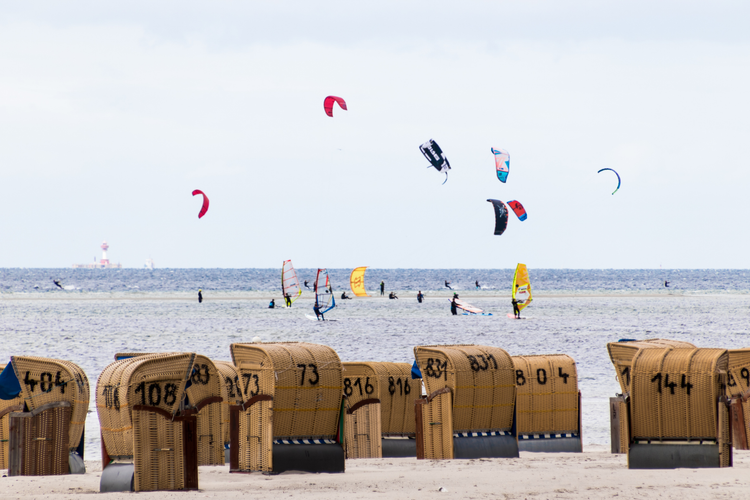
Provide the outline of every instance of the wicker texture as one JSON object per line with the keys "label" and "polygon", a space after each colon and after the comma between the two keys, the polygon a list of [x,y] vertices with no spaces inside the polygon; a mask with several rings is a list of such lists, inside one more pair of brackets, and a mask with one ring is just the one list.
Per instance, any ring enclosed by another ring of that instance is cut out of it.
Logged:
{"label": "wicker texture", "polygon": [[258,380],[252,376],[269,369],[273,374],[274,381],[273,408],[273,438],[303,438],[332,439],[336,436],[341,405],[343,386],[341,361],[335,351],[328,346],[306,343],[254,343],[250,344],[232,344],[230,348],[234,364],[239,368],[241,376],[240,385],[246,400],[260,389],[255,385]]}
{"label": "wicker texture", "polygon": [[12,414],[12,418],[21,421],[13,425],[19,425],[23,459],[19,471],[8,471],[13,475],[25,475],[29,476],[40,475],[64,475],[69,473],[69,448],[68,443],[69,429],[72,413],[72,405],[68,402],[64,402],[65,406],[58,406],[44,410],[35,415],[30,412]]}
{"label": "wicker texture", "polygon": [[717,410],[718,398],[724,393],[719,372],[727,370],[728,358],[727,351],[722,349],[689,349],[662,348],[658,349],[640,349],[633,358],[631,384],[630,417],[632,439],[680,440],[717,439]]}
{"label": "wicker texture", "polygon": [[177,414],[183,399],[186,384],[193,372],[193,367],[196,353],[173,353],[171,354],[153,354],[117,361],[107,366],[98,379],[97,386],[96,401],[102,435],[108,454],[112,457],[133,457],[134,450],[132,406],[140,405],[156,406],[173,415]]}
{"label": "wicker texture", "polygon": [[28,409],[33,410],[49,403],[65,401],[71,404],[71,415],[67,445],[70,450],[78,447],[82,437],[90,399],[89,381],[82,369],[77,365],[68,361],[47,358],[20,356],[12,356],[11,361],[16,375],[20,383],[23,399]]}
{"label": "wicker texture", "polygon": [[510,430],[513,422],[516,392],[515,369],[511,358],[506,351],[496,347],[469,345],[445,345],[441,346],[419,346],[414,348],[415,356],[425,384],[428,395],[446,387],[452,390],[453,418],[453,432],[501,431]]}
{"label": "wicker texture", "polygon": [[346,458],[350,459],[365,458],[382,458],[381,415],[381,403],[371,403],[359,407],[353,413],[345,415],[345,428]]}
{"label": "wicker texture", "polygon": [[696,348],[693,344],[687,342],[664,339],[648,339],[639,341],[621,342],[608,343],[607,346],[610,358],[615,368],[617,374],[617,378],[621,388],[622,394],[628,394],[630,391],[631,369],[632,361],[639,349],[672,347],[673,348]]}
{"label": "wicker texture", "polygon": [[132,419],[135,448],[134,453],[134,491],[174,490],[184,489],[184,457],[182,427],[181,422],[173,422],[156,413],[145,411],[133,411]]}
{"label": "wicker texture", "polygon": [[453,448],[453,429],[454,425],[453,418],[454,412],[452,402],[452,396],[450,392],[439,394],[426,404],[422,405],[422,424],[423,446],[424,459],[452,459],[454,455]]}
{"label": "wicker texture", "polygon": [[203,355],[196,355],[189,385],[185,391],[191,406],[196,406],[208,398],[217,397],[222,397],[222,401],[205,404],[201,407],[197,415],[198,443],[198,465],[221,465],[225,464],[224,441],[224,428],[222,422],[223,393],[224,389],[222,377],[213,361]]}
{"label": "wicker texture", "polygon": [[745,435],[750,437],[750,397],[750,362],[750,347],[728,351],[728,380],[726,394],[729,397],[738,398],[741,402],[743,411],[744,421]]}
{"label": "wicker texture", "polygon": [[[239,419],[239,445],[238,453],[239,461],[238,468],[242,471],[254,471],[271,472],[273,465],[272,454],[274,431],[274,400],[260,400],[253,403],[245,410],[240,412]],[[274,397],[276,388],[275,371],[269,366],[263,366],[259,363],[247,362],[241,362],[238,369],[240,385],[244,401],[249,401],[252,397],[263,396]]]}
{"label": "wicker texture", "polygon": [[562,354],[551,355],[517,356],[512,357],[516,371],[517,397],[517,425],[518,433],[525,434],[550,433],[579,433],[577,372],[575,361],[569,356]]}
{"label": "wicker texture", "polygon": [[[11,400],[0,400],[0,414],[6,413],[0,417],[0,469],[8,469],[8,455],[9,425],[9,416],[7,411],[11,409],[15,411],[23,411],[23,397],[19,393],[19,396]],[[0,372],[2,372],[7,365],[0,364]]]}
{"label": "wicker texture", "polygon": [[234,365],[228,361],[213,361],[216,367],[222,380],[222,389],[221,395],[223,400],[221,414],[223,433],[223,439],[225,444],[230,443],[230,415],[229,406],[234,405],[243,404],[242,393],[239,384],[239,373]]}

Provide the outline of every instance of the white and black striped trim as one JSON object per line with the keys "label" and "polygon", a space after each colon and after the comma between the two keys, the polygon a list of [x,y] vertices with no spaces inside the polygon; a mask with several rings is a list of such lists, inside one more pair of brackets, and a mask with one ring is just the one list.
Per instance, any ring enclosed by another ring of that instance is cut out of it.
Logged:
{"label": "white and black striped trim", "polygon": [[326,439],[279,439],[273,441],[273,444],[285,445],[302,444],[315,444],[313,445],[322,444],[336,444],[336,440]]}
{"label": "white and black striped trim", "polygon": [[474,432],[454,433],[454,437],[463,438],[481,437],[498,436],[510,436],[512,435],[510,431],[492,431],[488,432]]}
{"label": "white and black striped trim", "polygon": [[580,436],[576,433],[558,433],[556,434],[519,434],[519,440],[527,440],[548,439],[571,438],[577,438]]}

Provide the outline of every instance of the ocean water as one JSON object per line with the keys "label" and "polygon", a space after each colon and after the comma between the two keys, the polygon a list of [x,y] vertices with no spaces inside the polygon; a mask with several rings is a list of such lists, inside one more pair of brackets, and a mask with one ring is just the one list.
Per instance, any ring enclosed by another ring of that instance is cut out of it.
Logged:
{"label": "ocean water", "polygon": [[[338,321],[316,322],[304,317],[312,312],[312,292],[305,292],[291,309],[267,309],[271,296],[281,303],[279,269],[210,270],[206,269],[140,270],[0,269],[0,360],[5,363],[11,355],[36,355],[76,361],[87,374],[94,394],[97,378],[118,351],[194,351],[216,359],[230,359],[229,344],[261,337],[263,341],[304,341],[330,345],[344,361],[367,360],[413,362],[413,346],[427,344],[472,343],[501,347],[512,355],[566,353],[576,360],[582,397],[584,445],[609,445],[608,398],[619,390],[605,344],[623,338],[667,338],[691,341],[699,346],[733,348],[750,346],[750,270],[529,270],[536,299],[524,312],[525,320],[508,319],[513,270],[456,270],[368,269],[366,280],[373,297],[337,302],[337,307],[325,316]],[[453,293],[442,284],[447,278],[463,299],[490,312],[492,316],[450,316],[448,299]],[[86,459],[96,459],[100,454],[98,420],[93,396],[86,426]],[[347,287],[349,270],[329,270],[337,296]],[[374,290],[381,279],[386,282],[386,292],[396,290],[400,300],[381,298]],[[314,279],[314,269],[298,270],[301,279]],[[414,297],[420,288],[428,299],[419,305]],[[198,305],[195,293],[201,287],[206,300]],[[51,279],[59,279],[65,290],[56,287]],[[474,280],[478,279],[483,288],[475,291]]]}

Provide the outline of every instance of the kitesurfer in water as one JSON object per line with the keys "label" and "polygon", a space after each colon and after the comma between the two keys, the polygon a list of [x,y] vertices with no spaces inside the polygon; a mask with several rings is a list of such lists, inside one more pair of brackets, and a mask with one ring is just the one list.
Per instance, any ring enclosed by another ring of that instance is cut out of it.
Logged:
{"label": "kitesurfer in water", "polygon": [[381,281],[380,286],[381,296],[385,295],[384,294],[384,287],[385,289],[384,281]]}
{"label": "kitesurfer in water", "polygon": [[325,319],[317,304],[318,303],[316,303],[313,308],[316,315],[316,318],[319,320],[325,320]]}
{"label": "kitesurfer in water", "polygon": [[288,292],[284,294],[284,298],[286,303],[286,307],[292,307],[292,301],[289,293]]}
{"label": "kitesurfer in water", "polygon": [[341,298],[342,300],[351,299],[351,297],[347,296],[346,292],[344,291],[341,296]]}
{"label": "kitesurfer in water", "polygon": [[452,290],[452,288],[450,286],[451,282],[447,280],[445,280],[445,287],[446,287]]}
{"label": "kitesurfer in water", "polygon": [[268,308],[270,309],[274,309],[275,307],[275,299],[272,299],[270,303],[269,304]]}
{"label": "kitesurfer in water", "polygon": [[202,291],[203,290],[199,289],[198,294],[198,302],[201,303],[202,303],[203,300]]}
{"label": "kitesurfer in water", "polygon": [[456,305],[457,296],[454,295],[453,299],[451,301],[451,311],[452,315],[457,315],[457,303]]}
{"label": "kitesurfer in water", "polygon": [[390,292],[389,295],[389,299],[398,299],[398,297],[397,297],[395,292]]}
{"label": "kitesurfer in water", "polygon": [[304,282],[304,286],[309,289],[310,289],[309,285],[308,284],[308,280],[305,280]]}
{"label": "kitesurfer in water", "polygon": [[477,279],[475,282],[475,286],[478,291],[481,288],[479,283]]}
{"label": "kitesurfer in water", "polygon": [[63,289],[63,288],[59,280],[53,280],[53,282],[55,285],[61,289]]}
{"label": "kitesurfer in water", "polygon": [[420,290],[418,293],[417,297],[418,303],[422,303],[424,298],[424,296]]}
{"label": "kitesurfer in water", "polygon": [[669,287],[669,283],[671,283],[667,280],[665,280],[664,285],[665,287]]}

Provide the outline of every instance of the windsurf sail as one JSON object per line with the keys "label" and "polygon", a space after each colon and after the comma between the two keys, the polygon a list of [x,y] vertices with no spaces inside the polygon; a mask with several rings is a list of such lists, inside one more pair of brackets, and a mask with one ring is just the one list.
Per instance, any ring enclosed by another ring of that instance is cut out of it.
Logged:
{"label": "windsurf sail", "polygon": [[323,269],[318,269],[316,279],[314,286],[316,304],[321,313],[326,313],[335,307],[335,300],[333,296],[332,288],[327,271],[324,267]]}
{"label": "windsurf sail", "polygon": [[[479,314],[483,313],[483,310],[472,305],[462,300],[456,299],[455,301],[457,308],[461,309],[467,312],[475,314]],[[450,298],[449,301],[453,301]]]}
{"label": "windsurf sail", "polygon": [[529,277],[527,268],[525,264],[519,263],[515,271],[512,289],[512,298],[518,302],[519,311],[521,311],[532,302],[532,297]]}
{"label": "windsurf sail", "polygon": [[365,289],[364,280],[365,272],[367,268],[368,267],[361,267],[355,268],[352,272],[350,276],[350,284],[352,292],[357,296],[368,296]]}
{"label": "windsurf sail", "polygon": [[282,269],[282,293],[286,296],[287,292],[291,298],[293,303],[302,293],[299,280],[296,274],[296,272],[290,259],[283,262]]}

